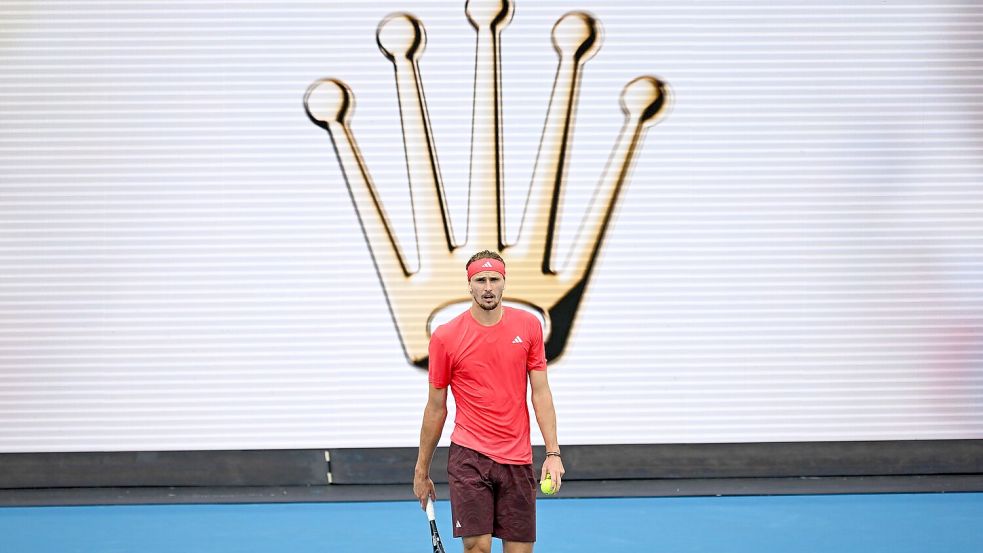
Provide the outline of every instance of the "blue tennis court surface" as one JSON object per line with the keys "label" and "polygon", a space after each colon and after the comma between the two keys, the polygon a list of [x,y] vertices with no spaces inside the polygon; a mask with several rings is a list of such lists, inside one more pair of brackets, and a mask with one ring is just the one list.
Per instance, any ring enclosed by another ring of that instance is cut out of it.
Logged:
{"label": "blue tennis court surface", "polygon": [[[623,551],[760,553],[769,552],[875,553],[983,552],[983,493],[943,494],[830,495],[751,497],[560,499],[540,502],[538,553]],[[219,505],[182,505],[0,508],[0,552],[15,553],[124,552],[128,553],[335,552],[430,552],[427,522],[417,503],[407,502]],[[460,540],[452,539],[448,502],[437,502],[441,534],[449,551],[461,551]],[[502,550],[496,539],[494,551]]]}

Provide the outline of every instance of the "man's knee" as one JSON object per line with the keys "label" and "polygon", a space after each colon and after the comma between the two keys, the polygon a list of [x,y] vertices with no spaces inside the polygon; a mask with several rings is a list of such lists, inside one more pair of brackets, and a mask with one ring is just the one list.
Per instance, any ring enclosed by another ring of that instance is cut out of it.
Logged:
{"label": "man's knee", "polygon": [[462,538],[465,553],[491,553],[492,538],[491,534],[486,534],[486,535],[466,537]]}
{"label": "man's knee", "polygon": [[533,550],[534,543],[530,542],[525,542],[503,541],[503,553],[531,553]]}

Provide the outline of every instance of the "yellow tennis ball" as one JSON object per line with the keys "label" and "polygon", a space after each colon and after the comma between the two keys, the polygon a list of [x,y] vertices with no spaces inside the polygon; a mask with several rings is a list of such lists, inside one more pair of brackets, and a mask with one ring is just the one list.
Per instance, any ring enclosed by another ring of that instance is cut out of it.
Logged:
{"label": "yellow tennis ball", "polygon": [[556,489],[549,473],[547,473],[545,478],[541,481],[541,485],[540,487],[542,492],[547,495],[552,495],[556,493]]}

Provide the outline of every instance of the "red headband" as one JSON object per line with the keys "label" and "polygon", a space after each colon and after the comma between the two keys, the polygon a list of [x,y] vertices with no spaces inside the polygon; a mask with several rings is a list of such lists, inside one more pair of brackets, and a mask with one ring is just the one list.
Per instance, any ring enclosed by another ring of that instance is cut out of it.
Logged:
{"label": "red headband", "polygon": [[484,271],[492,271],[500,273],[505,278],[505,267],[504,263],[492,258],[480,258],[468,265],[467,270],[468,281],[475,275]]}

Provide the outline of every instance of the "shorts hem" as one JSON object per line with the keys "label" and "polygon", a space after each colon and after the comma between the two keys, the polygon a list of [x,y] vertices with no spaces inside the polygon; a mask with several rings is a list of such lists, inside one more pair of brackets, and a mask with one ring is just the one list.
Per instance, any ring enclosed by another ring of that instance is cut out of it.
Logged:
{"label": "shorts hem", "polygon": [[524,539],[516,539],[501,535],[502,534],[497,534],[493,532],[492,535],[493,538],[497,538],[504,541],[514,542],[521,543],[535,543],[537,539],[533,538],[532,540]]}
{"label": "shorts hem", "polygon": [[461,538],[474,537],[486,535],[491,535],[495,537],[492,531],[473,533],[459,533],[455,531],[453,534],[453,538]]}

